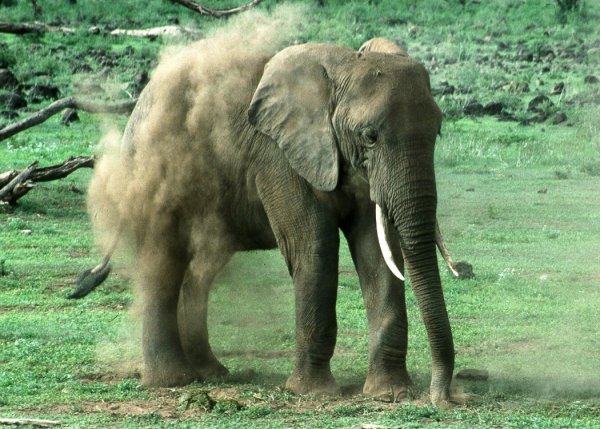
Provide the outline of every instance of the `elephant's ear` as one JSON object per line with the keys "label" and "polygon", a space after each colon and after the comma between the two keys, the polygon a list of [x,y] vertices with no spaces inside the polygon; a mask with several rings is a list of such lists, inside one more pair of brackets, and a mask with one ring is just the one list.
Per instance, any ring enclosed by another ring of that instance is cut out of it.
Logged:
{"label": "elephant's ear", "polygon": [[275,140],[296,172],[319,190],[330,191],[337,187],[339,168],[338,152],[330,118],[330,100],[334,86],[327,73],[325,49],[322,45],[300,45],[287,48],[276,55],[266,64],[263,75],[254,94],[248,113],[250,123],[263,133]]}

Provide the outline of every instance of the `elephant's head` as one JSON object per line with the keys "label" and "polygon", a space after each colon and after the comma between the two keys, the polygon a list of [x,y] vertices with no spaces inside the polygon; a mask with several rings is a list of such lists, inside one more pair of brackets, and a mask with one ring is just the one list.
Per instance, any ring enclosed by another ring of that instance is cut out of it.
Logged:
{"label": "elephant's head", "polygon": [[380,207],[386,222],[395,226],[413,288],[428,332],[433,361],[431,393],[433,402],[438,403],[448,399],[454,361],[453,341],[440,282],[435,246],[436,207],[437,201],[434,168],[434,145],[441,126],[442,114],[431,95],[428,73],[421,65],[402,52],[389,51],[391,45],[380,41],[357,52],[343,47],[314,44],[292,46],[275,55],[267,64],[249,109],[249,120],[256,128],[276,141],[295,170],[318,190],[333,191],[346,171],[357,171],[368,178],[371,199]]}

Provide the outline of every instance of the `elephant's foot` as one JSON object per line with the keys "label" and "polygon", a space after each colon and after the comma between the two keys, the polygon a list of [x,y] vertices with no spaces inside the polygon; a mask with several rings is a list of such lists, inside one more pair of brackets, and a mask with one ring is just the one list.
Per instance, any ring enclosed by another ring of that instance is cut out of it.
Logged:
{"label": "elephant's foot", "polygon": [[287,379],[285,388],[290,391],[299,394],[311,394],[333,396],[341,394],[341,389],[335,381],[329,369],[327,369],[309,375],[305,375],[296,371]]}
{"label": "elephant's foot", "polygon": [[470,393],[462,392],[450,392],[445,389],[441,391],[435,391],[433,388],[430,395],[432,404],[438,407],[445,409],[452,408],[456,406],[463,406],[478,396]]}
{"label": "elephant's foot", "polygon": [[166,387],[183,386],[192,383],[200,378],[199,374],[186,362],[173,360],[169,361],[162,360],[159,364],[155,363],[152,364],[146,363],[142,371],[141,383],[146,386],[153,387]]}
{"label": "elephant's foot", "polygon": [[216,359],[209,362],[204,362],[201,364],[194,364],[194,367],[197,373],[201,376],[203,380],[216,380],[221,379],[229,374],[229,370]]}
{"label": "elephant's foot", "polygon": [[184,386],[198,380],[200,377],[192,367],[188,365],[170,365],[161,367],[151,366],[153,367],[145,366],[142,372],[142,385],[150,387],[167,387]]}
{"label": "elephant's foot", "polygon": [[200,375],[203,380],[216,380],[221,379],[229,374],[228,369],[223,365],[219,361],[212,352],[212,351],[209,345],[204,345],[202,346],[198,346],[194,348],[186,350],[186,357],[197,373]]}
{"label": "elephant's foot", "polygon": [[376,400],[384,402],[400,402],[409,400],[413,397],[414,389],[413,383],[407,373],[398,375],[382,374],[371,374],[368,375],[363,388],[363,393],[371,397]]}

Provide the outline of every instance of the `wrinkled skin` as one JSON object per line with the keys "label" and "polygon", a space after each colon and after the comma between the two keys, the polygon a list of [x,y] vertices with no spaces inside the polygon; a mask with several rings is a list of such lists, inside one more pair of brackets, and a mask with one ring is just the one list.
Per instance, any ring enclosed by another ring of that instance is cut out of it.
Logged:
{"label": "wrinkled skin", "polygon": [[[120,224],[131,230],[137,255],[138,295],[143,322],[143,384],[160,386],[181,385],[197,379],[223,375],[227,371],[212,353],[208,340],[207,303],[210,284],[235,251],[278,247],[285,259],[294,284],[296,309],[296,365],[285,386],[297,393],[335,393],[340,391],[329,368],[336,341],[336,294],[338,278],[339,230],[345,234],[360,281],[369,324],[368,369],[363,393],[386,400],[408,397],[412,383],[406,367],[407,323],[404,284],[389,272],[380,253],[375,230],[375,203],[383,208],[387,233],[397,265],[407,270],[427,330],[432,359],[431,402],[442,405],[450,401],[450,386],[454,363],[453,341],[441,286],[435,248],[436,190],[433,162],[434,144],[441,125],[441,113],[431,96],[427,70],[404,53],[389,52],[384,39],[357,52],[341,46],[310,44],[288,47],[270,59],[248,56],[236,66],[247,79],[224,104],[199,105],[193,101],[179,110],[188,118],[186,124],[177,112],[166,118],[152,113],[178,102],[166,96],[154,97],[157,85],[150,82],[125,131],[125,155],[132,171],[143,169],[141,158],[161,159],[164,175],[155,189],[158,196],[163,186],[170,192],[171,205],[142,203],[132,198],[128,210],[122,210]],[[141,138],[152,129],[173,130],[187,145],[185,163],[175,165],[176,149],[172,158],[163,156],[167,142]],[[188,125],[190,111],[217,113],[227,127],[218,133],[208,131],[212,124]],[[98,177],[91,193],[91,201],[105,189]],[[207,89],[186,87],[186,100],[200,100],[193,92]],[[211,77],[218,88],[220,76]]]}

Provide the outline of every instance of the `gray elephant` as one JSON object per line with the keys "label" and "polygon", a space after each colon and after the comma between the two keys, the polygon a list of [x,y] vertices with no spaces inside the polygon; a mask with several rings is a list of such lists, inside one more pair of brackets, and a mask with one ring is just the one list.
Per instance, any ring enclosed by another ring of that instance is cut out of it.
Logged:
{"label": "gray elephant", "polygon": [[359,278],[368,318],[368,368],[363,393],[384,399],[407,395],[412,385],[406,366],[407,342],[407,317],[402,272],[406,266],[428,335],[432,359],[431,400],[435,405],[449,402],[454,362],[453,340],[440,280],[436,254],[436,187],[433,161],[435,144],[443,115],[431,96],[428,72],[408,55],[386,52],[380,40],[359,52],[346,47],[323,44],[305,44],[288,47],[270,58],[249,50],[225,57],[210,49],[189,48],[158,67],[129,121],[120,151],[105,153],[96,167],[89,191],[89,211],[97,229],[112,231],[105,242],[109,258],[118,237],[129,237],[136,255],[136,299],[142,318],[143,384],[160,386],[181,385],[196,379],[222,375],[227,372],[210,349],[207,324],[207,299],[213,279],[236,251],[279,247],[294,283],[296,314],[296,365],[285,386],[295,393],[334,393],[340,391],[329,368],[336,341],[336,299],[338,276],[339,230],[345,235]]}

